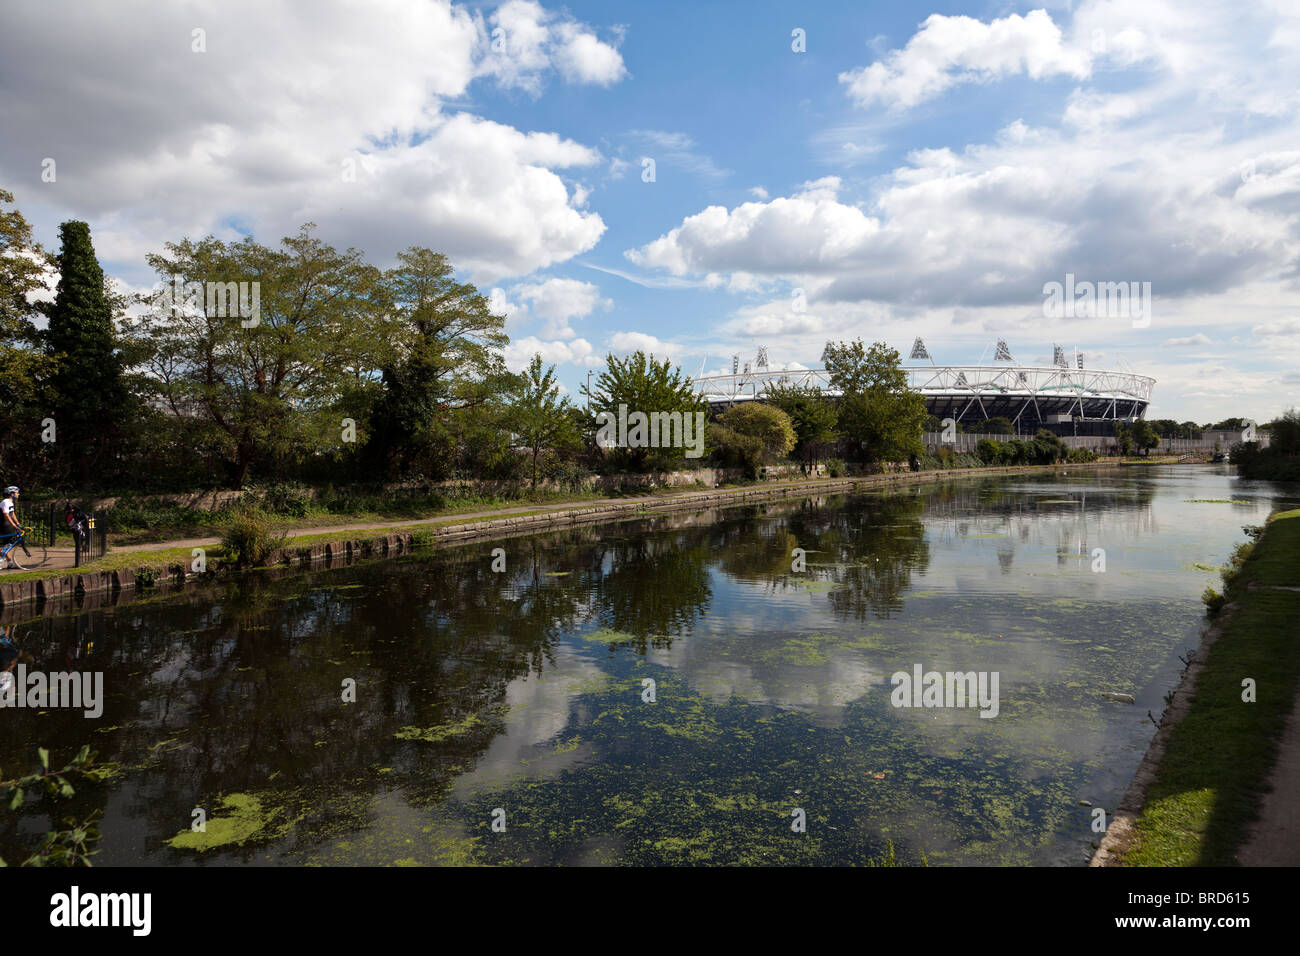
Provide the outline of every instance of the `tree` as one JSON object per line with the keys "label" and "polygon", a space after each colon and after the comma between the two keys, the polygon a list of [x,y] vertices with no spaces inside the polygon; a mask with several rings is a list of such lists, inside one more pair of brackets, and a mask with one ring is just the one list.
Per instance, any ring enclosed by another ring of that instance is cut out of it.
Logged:
{"label": "tree", "polygon": [[[594,427],[597,421],[609,424],[629,420],[633,414],[657,415],[659,423],[680,420],[683,426],[676,436],[682,440],[657,442],[657,446],[634,439],[629,426],[627,444],[614,446],[608,455],[616,467],[626,467],[634,471],[667,470],[679,464],[686,456],[687,446],[694,443],[702,450],[703,435],[696,433],[696,413],[704,413],[704,404],[687,379],[683,378],[679,367],[672,367],[669,361],[656,362],[653,356],[638,350],[623,361],[610,354],[593,390],[583,387],[582,393],[589,397]],[[662,425],[650,439],[665,439]]]}
{"label": "tree", "polygon": [[414,468],[431,477],[444,477],[464,453],[488,464],[507,452],[501,397],[515,381],[505,368],[503,354],[508,338],[504,331],[505,317],[492,313],[487,300],[474,285],[455,281],[452,265],[444,255],[416,246],[398,255],[398,266],[384,274],[383,283],[393,318],[388,331],[393,336],[394,355],[382,367],[383,394],[370,417],[372,434],[365,451],[381,460],[389,473],[406,473]]}
{"label": "tree", "polygon": [[795,431],[796,439],[795,451],[810,472],[819,457],[823,457],[827,447],[837,439],[838,412],[834,403],[821,394],[820,388],[775,385],[768,388],[766,395],[767,401],[783,411],[789,416]]}
{"label": "tree", "polygon": [[1270,449],[1277,454],[1288,455],[1295,455],[1300,454],[1300,413],[1294,408],[1290,408],[1281,416],[1271,423],[1270,434],[1271,432]]}
{"label": "tree", "polygon": [[12,193],[0,189],[0,366],[5,372],[0,378],[0,461],[8,480],[27,480],[26,476],[35,473],[34,451],[38,446],[42,384],[52,371],[53,361],[43,347],[40,333],[32,321],[39,311],[28,301],[31,295],[45,288],[44,277],[53,264],[51,258],[33,239],[31,228],[18,209],[5,210],[2,205],[14,203]]}
{"label": "tree", "polygon": [[765,462],[784,457],[795,445],[795,432],[789,416],[783,411],[775,406],[757,402],[749,402],[730,408],[719,417],[717,425],[710,429],[710,439],[727,462],[742,465],[749,477],[756,477],[759,467]]}
{"label": "tree", "polygon": [[1150,423],[1140,419],[1133,424],[1132,431],[1133,444],[1145,454],[1160,444],[1160,437]]}
{"label": "tree", "polygon": [[553,365],[544,371],[541,354],[535,354],[526,372],[518,378],[518,382],[510,394],[508,419],[512,429],[532,454],[532,486],[536,489],[537,481],[538,457],[543,448],[561,448],[573,445],[579,440],[569,399],[559,397],[559,386],[554,375],[555,369]]}
{"label": "tree", "polygon": [[88,223],[68,220],[60,226],[61,249],[58,259],[59,278],[54,302],[46,308],[49,323],[46,337],[49,354],[56,366],[51,380],[56,446],[60,458],[74,467],[83,482],[111,448],[127,411],[128,397],[121,360],[117,352],[112,301],[106,291],[104,273],[95,256]]}
{"label": "tree", "polygon": [[1014,435],[1018,433],[1015,424],[1009,419],[1005,417],[992,417],[980,422],[978,426],[978,431],[985,434],[993,434]]}
{"label": "tree", "polygon": [[828,343],[822,357],[833,388],[840,390],[839,423],[842,433],[856,445],[861,459],[868,462],[895,461],[922,454],[921,434],[927,415],[924,398],[909,388],[906,371],[902,366],[899,353],[883,343],[875,343],[868,349],[858,340],[852,343]]}
{"label": "tree", "polygon": [[1121,454],[1125,456],[1131,455],[1134,447],[1135,440],[1132,428],[1123,422],[1116,422],[1114,426],[1114,432]]}
{"label": "tree", "polygon": [[352,249],[342,253],[314,237],[309,223],[296,236],[283,239],[280,249],[270,249],[250,237],[226,244],[213,237],[166,244],[167,254],[147,257],[163,286],[141,299],[148,312],[129,326],[132,352],[140,355],[157,399],[176,420],[194,454],[206,455],[214,471],[230,461],[228,478],[239,487],[258,469],[281,472],[286,464],[320,454],[338,454],[349,436],[343,418],[362,419],[360,398],[377,390],[376,367],[391,351],[394,335],[379,285],[379,272]]}

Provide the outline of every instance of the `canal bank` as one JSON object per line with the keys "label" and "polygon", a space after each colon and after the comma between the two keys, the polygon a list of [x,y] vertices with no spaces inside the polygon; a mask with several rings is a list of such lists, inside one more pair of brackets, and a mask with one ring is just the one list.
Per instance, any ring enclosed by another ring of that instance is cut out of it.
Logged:
{"label": "canal bank", "polygon": [[1294,810],[1300,786],[1300,728],[1296,719],[1296,693],[1300,678],[1300,642],[1295,641],[1296,620],[1300,618],[1300,509],[1273,514],[1226,589],[1226,603],[1203,638],[1165,712],[1157,732],[1090,865],[1096,866],[1289,865],[1300,863],[1300,827]]}
{"label": "canal bank", "polygon": [[[97,779],[78,780],[70,802],[31,799],[0,818],[0,857],[24,860],[60,820],[102,810],[103,845],[95,865],[683,864],[862,865],[895,848],[900,863],[1077,866],[1091,858],[1093,808],[1117,806],[1154,732],[1149,722],[1205,629],[1198,597],[1246,523],[1260,524],[1279,504],[1271,489],[1238,487],[1224,469],[1179,467],[1023,474],[730,504],[431,547],[395,559],[287,566],[196,581],[155,596],[89,595],[79,611],[21,619],[11,633],[29,671],[103,673],[103,714],[96,722],[66,708],[13,710],[0,737],[0,766],[37,769],[36,745],[62,767],[86,744],[96,752]],[[894,708],[889,675],[915,665],[999,675],[1000,714],[985,720],[973,709]],[[196,806],[207,809],[209,840],[200,848],[189,835]],[[508,829],[491,829],[494,809],[506,808]],[[794,809],[806,813],[806,833],[790,830]],[[793,548],[806,552],[806,569],[792,567]],[[1115,703],[1103,691],[1131,694],[1134,704]]]}
{"label": "canal bank", "polygon": [[[885,473],[876,475],[770,482],[740,488],[699,490],[667,495],[642,496],[597,503],[565,503],[534,508],[511,508],[466,515],[288,531],[286,546],[271,553],[267,566],[304,564],[400,555],[437,542],[458,542],[671,512],[814,494],[903,487],[955,479],[1024,474],[1064,474],[1114,465],[1106,462],[1038,466],[1002,466],[972,469]],[[107,559],[78,571],[58,570],[6,574],[0,581],[0,621],[21,605],[36,604],[37,612],[66,613],[79,607],[87,594],[107,594],[172,588],[199,577],[234,573],[242,570],[220,558],[221,539],[208,536],[115,549]],[[193,571],[198,550],[203,551],[203,573]]]}

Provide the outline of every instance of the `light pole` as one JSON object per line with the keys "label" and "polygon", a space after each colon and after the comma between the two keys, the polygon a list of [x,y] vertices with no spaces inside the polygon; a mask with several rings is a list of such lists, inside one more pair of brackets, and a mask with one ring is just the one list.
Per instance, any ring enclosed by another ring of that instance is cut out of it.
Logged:
{"label": "light pole", "polygon": [[587,414],[590,415],[590,381],[593,370],[587,370],[587,388],[586,392],[587,400]]}

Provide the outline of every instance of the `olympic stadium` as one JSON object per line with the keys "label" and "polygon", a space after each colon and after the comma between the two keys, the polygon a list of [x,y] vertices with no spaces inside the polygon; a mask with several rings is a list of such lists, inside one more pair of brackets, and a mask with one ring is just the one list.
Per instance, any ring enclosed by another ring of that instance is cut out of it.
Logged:
{"label": "olympic stadium", "polygon": [[[1022,434],[1046,428],[1063,435],[1110,434],[1115,422],[1129,422],[1144,418],[1156,380],[1130,371],[1086,368],[1083,354],[1076,352],[1070,357],[1062,346],[1053,346],[1054,360],[1052,366],[1033,366],[1016,363],[1004,339],[997,342],[992,363],[960,366],[935,364],[921,338],[916,338],[905,370],[910,388],[924,396],[929,412],[938,419],[952,418],[969,431],[978,431],[978,421],[1000,417],[1009,419]],[[770,369],[766,348],[761,348],[755,362],[741,365],[738,355],[732,358],[733,374],[701,376],[692,383],[714,412],[745,401],[761,400],[770,385],[819,388],[826,395],[837,396],[824,369]]]}

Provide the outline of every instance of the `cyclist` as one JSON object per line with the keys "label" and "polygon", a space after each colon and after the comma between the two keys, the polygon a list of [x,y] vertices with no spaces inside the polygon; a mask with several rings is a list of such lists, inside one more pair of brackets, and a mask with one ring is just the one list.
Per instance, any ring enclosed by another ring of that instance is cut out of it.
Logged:
{"label": "cyclist", "polygon": [[2,514],[2,521],[0,521],[0,535],[7,535],[20,533],[22,528],[17,519],[16,508],[16,503],[21,490],[16,486],[5,487],[5,497],[0,502],[0,514]]}

